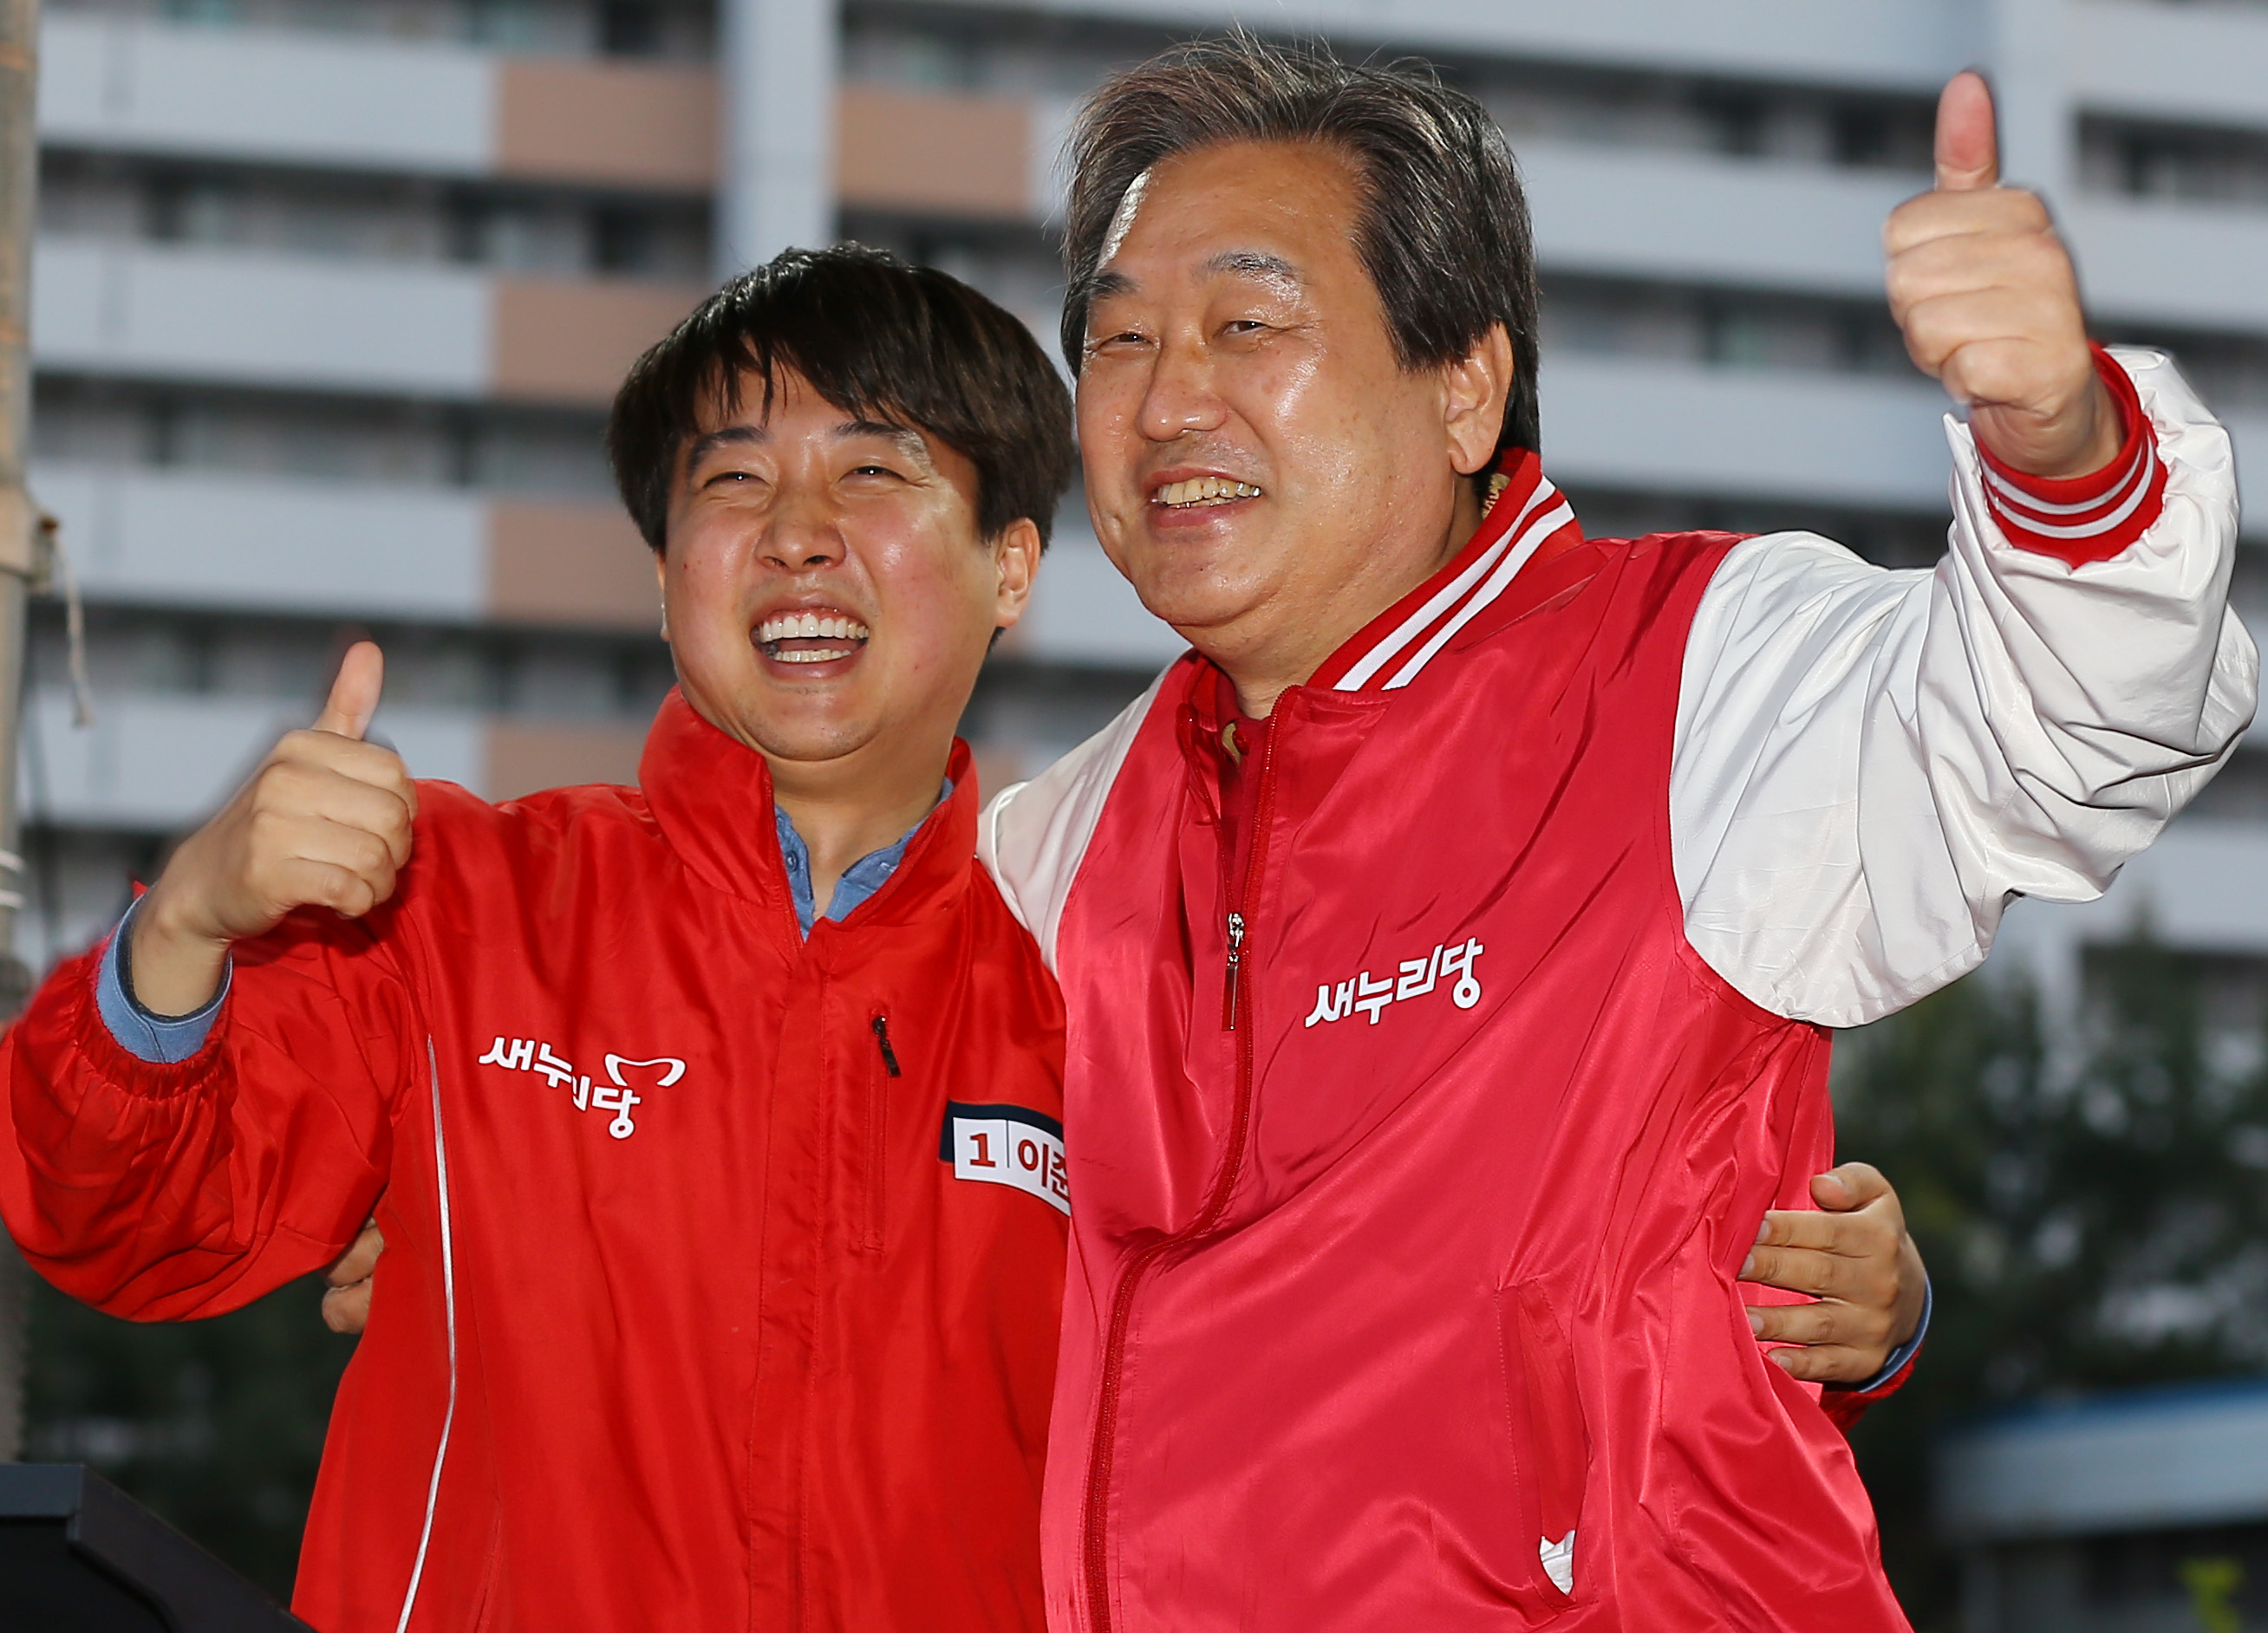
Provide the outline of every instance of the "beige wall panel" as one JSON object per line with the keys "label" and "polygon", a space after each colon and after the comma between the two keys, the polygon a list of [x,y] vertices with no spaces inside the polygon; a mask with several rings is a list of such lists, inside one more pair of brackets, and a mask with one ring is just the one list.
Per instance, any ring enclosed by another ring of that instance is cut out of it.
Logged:
{"label": "beige wall panel", "polygon": [[495,319],[490,379],[498,396],[526,401],[603,405],[610,401],[630,363],[679,321],[708,291],[702,287],[618,281],[503,278],[494,284]]}
{"label": "beige wall panel", "polygon": [[499,69],[496,166],[500,173],[512,177],[703,191],[716,184],[718,151],[718,95],[715,74],[706,68],[506,59]]}
{"label": "beige wall panel", "polygon": [[487,610],[497,621],[651,632],[658,628],[659,616],[652,555],[629,519],[618,508],[600,504],[499,499],[489,507]]}
{"label": "beige wall panel", "polygon": [[1022,219],[1033,215],[1033,119],[1029,105],[1020,100],[924,92],[852,84],[838,90],[837,189],[843,205],[905,210],[921,214]]}
{"label": "beige wall panel", "polygon": [[489,722],[485,748],[485,797],[497,800],[512,798],[543,789],[594,783],[635,784],[644,739],[644,728],[555,725],[498,719]]}

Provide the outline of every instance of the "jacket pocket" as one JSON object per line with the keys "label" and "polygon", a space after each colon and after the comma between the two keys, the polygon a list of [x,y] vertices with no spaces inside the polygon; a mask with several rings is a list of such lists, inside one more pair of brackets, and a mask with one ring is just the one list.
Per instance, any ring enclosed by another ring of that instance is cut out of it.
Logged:
{"label": "jacket pocket", "polygon": [[1568,1340],[1540,1283],[1522,1282],[1496,1291],[1505,1409],[1515,1473],[1516,1507],[1523,1566],[1533,1566],[1529,1593],[1520,1596],[1530,1613],[1550,1614],[1572,1603],[1579,1576],[1578,1531],[1587,1475],[1590,1446]]}
{"label": "jacket pocket", "polygon": [[853,1241],[858,1251],[878,1253],[883,1249],[886,1233],[888,1114],[892,1080],[901,1076],[900,1057],[887,1010],[877,1008],[870,1014],[867,1024],[872,1047],[868,1049],[864,1102],[860,1111],[861,1168],[858,1210],[852,1222]]}

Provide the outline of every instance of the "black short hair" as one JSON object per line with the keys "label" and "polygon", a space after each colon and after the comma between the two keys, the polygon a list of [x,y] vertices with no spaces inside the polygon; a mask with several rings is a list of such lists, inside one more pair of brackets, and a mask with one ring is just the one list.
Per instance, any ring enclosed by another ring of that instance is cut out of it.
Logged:
{"label": "black short hair", "polygon": [[663,553],[672,485],[681,451],[702,430],[703,412],[736,411],[752,381],[761,381],[768,412],[783,369],[802,377],[819,395],[845,412],[930,433],[969,460],[978,474],[977,529],[989,541],[1019,519],[1031,519],[1044,546],[1078,464],[1068,390],[1031,331],[1012,314],[958,279],[859,245],[790,250],[721,287],[634,364],[614,401],[605,442],[619,493],[647,544]]}
{"label": "black short hair", "polygon": [[1241,30],[1182,46],[1108,80],[1084,107],[1071,137],[1065,254],[1070,282],[1060,328],[1063,353],[1075,374],[1082,365],[1086,327],[1106,241],[1128,188],[1161,161],[1182,153],[1233,142],[1317,143],[1341,151],[1353,163],[1362,196],[1356,246],[1381,299],[1401,365],[1410,371],[1462,359],[1498,323],[1507,328],[1516,365],[1498,449],[1539,448],[1537,282],[1529,215],[1513,154],[1500,127],[1476,99],[1445,84],[1432,66],[1413,58],[1370,66],[1344,63],[1321,45],[1272,45]]}

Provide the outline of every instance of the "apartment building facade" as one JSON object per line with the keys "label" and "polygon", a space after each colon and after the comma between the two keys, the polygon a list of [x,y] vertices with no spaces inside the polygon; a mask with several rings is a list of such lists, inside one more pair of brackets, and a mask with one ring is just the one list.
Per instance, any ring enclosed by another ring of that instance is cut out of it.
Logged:
{"label": "apartment building facade", "polygon": [[[1900,565],[1933,555],[1946,512],[1941,394],[1908,365],[1881,302],[1879,224],[1897,200],[1926,185],[1933,93],[1954,69],[1984,63],[2000,89],[2010,176],[2045,189],[2075,247],[2104,334],[2172,346],[2232,424],[2248,469],[2268,465],[2268,7],[2239,0],[50,0],[40,43],[42,195],[33,299],[35,493],[58,519],[85,603],[92,725],[76,725],[62,609],[39,612],[23,774],[32,872],[21,941],[36,965],[94,934],[166,842],[218,801],[279,729],[306,717],[346,627],[378,635],[393,665],[380,725],[417,770],[500,797],[563,780],[630,776],[645,718],[669,679],[647,558],[612,501],[598,446],[606,401],[624,365],[718,277],[788,244],[853,236],[966,276],[1052,338],[1059,285],[1056,151],[1080,97],[1113,67],[1228,22],[1330,39],[1345,53],[1425,55],[1490,103],[1521,154],[1545,276],[1544,454],[1594,533],[1675,525],[1818,527]],[[1108,569],[1073,499],[1028,623],[1000,651],[968,723],[996,780],[1077,741],[1179,648]],[[2209,953],[2268,952],[2268,755],[2250,753],[2101,908],[2017,914],[2009,934],[2061,969],[2146,899],[2161,931]],[[2268,598],[2268,578],[2248,555],[2240,594]]]}

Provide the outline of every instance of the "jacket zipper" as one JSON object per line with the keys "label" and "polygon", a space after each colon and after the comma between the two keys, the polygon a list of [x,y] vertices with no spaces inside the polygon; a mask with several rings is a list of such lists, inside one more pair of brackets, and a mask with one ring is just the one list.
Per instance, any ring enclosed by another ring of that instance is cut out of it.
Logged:
{"label": "jacket zipper", "polygon": [[871,1019],[870,1026],[878,1043],[880,1052],[887,1075],[891,1078],[898,1078],[902,1074],[889,1036],[887,1018],[880,1013]]}
{"label": "jacket zipper", "polygon": [[1106,1340],[1085,1500],[1083,1551],[1090,1633],[1109,1633],[1112,1625],[1107,1533],[1108,1498],[1125,1344],[1134,1298],[1143,1278],[1167,1254],[1204,1236],[1218,1225],[1226,1210],[1242,1166],[1249,1130],[1254,1059],[1249,991],[1241,979],[1241,959],[1249,927],[1243,910],[1257,895],[1272,809],[1275,763],[1281,723],[1266,734],[1254,808],[1251,850],[1242,881],[1230,880],[1233,894],[1225,922],[1227,952],[1223,1027],[1238,1033],[1235,1047],[1235,1085],[1229,1137],[1219,1177],[1198,1217],[1182,1232],[1149,1244],[1130,1258],[1117,1286]]}
{"label": "jacket zipper", "polygon": [[1226,968],[1224,992],[1224,1030],[1235,1031],[1240,984],[1241,952],[1247,931],[1246,921],[1241,912],[1232,909],[1226,914]]}

